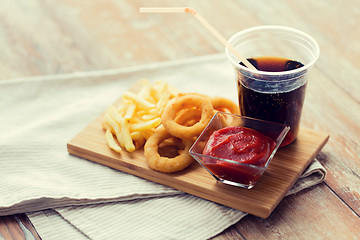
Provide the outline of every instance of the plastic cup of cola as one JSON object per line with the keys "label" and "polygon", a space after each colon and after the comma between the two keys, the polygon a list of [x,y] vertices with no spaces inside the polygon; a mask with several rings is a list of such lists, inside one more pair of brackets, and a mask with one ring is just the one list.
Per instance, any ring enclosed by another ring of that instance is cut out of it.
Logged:
{"label": "plastic cup of cola", "polygon": [[296,29],[282,26],[275,26],[269,25],[249,28],[239,32],[232,36],[229,41],[237,50],[257,68],[257,70],[250,69],[241,64],[235,55],[233,55],[227,48],[225,51],[228,58],[235,70],[238,88],[238,92],[239,104],[241,115],[253,118],[289,125],[290,129],[281,146],[285,146],[293,142],[298,135],[302,110],[304,101],[309,72],[319,57],[320,51],[317,42],[309,35]]}

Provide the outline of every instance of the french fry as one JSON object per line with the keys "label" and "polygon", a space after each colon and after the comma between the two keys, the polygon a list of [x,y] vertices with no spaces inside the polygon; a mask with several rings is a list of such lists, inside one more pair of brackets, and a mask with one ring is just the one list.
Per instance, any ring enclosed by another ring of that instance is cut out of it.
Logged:
{"label": "french fry", "polygon": [[115,134],[115,132],[111,126],[110,126],[108,122],[104,121],[102,123],[103,130],[104,128],[105,132],[108,128],[112,133],[113,134]]}
{"label": "french fry", "polygon": [[121,115],[117,110],[114,105],[110,105],[108,112],[109,116],[111,116],[112,120],[113,119],[118,123],[120,123],[122,117]]}
{"label": "french fry", "polygon": [[116,137],[119,142],[121,146],[124,146],[124,143],[123,138],[120,133],[121,132],[120,127],[116,121],[111,117],[109,113],[108,113],[104,115],[106,116],[104,117],[106,122],[103,124],[106,124],[111,127],[110,128],[111,132],[113,132],[116,136]]}
{"label": "french fry", "polygon": [[142,137],[138,139],[134,139],[134,143],[137,150],[138,149],[140,148],[145,144],[146,140],[144,137]]}
{"label": "french fry", "polygon": [[[120,152],[119,148],[131,152],[142,147],[150,136],[154,133],[156,128],[161,124],[160,114],[170,99],[177,95],[177,90],[163,81],[157,81],[152,84],[151,82],[145,79],[141,81],[140,86],[138,86],[138,92],[136,93],[129,91],[123,93],[119,106],[110,105],[105,115],[102,124],[105,131],[106,140],[109,147],[115,151]],[[116,136],[117,141],[114,140]]]}
{"label": "french fry", "polygon": [[107,125],[111,127],[115,133],[119,133],[120,132],[120,128],[118,124],[116,122],[110,115],[109,113],[106,113],[104,117],[105,120]]}
{"label": "french fry", "polygon": [[111,132],[110,128],[108,128],[105,133],[105,137],[108,145],[110,149],[111,149],[119,153],[123,152],[122,151],[121,147],[117,144],[114,138],[112,133]]}
{"label": "french fry", "polygon": [[146,130],[141,132],[145,139],[147,140],[155,131],[156,130]]}
{"label": "french fry", "polygon": [[123,95],[124,98],[133,100],[136,103],[141,107],[144,108],[151,108],[156,106],[152,103],[143,98],[142,98],[135,94],[131,92],[125,92]]}
{"label": "french fry", "polygon": [[158,118],[159,118],[158,114],[146,114],[148,115],[144,115],[143,114],[142,119],[146,121],[151,120]]}
{"label": "french fry", "polygon": [[157,108],[151,108],[149,109],[145,109],[137,111],[137,115],[142,116],[150,114],[154,114],[158,115],[158,113],[156,109]]}
{"label": "french fry", "polygon": [[128,125],[127,126],[126,120],[122,117],[120,117],[120,124],[122,140],[124,141],[124,145],[127,151],[129,152],[133,152],[135,150],[135,146],[131,137]]}
{"label": "french fry", "polygon": [[135,104],[131,104],[130,106],[129,104],[126,110],[126,114],[125,112],[124,117],[126,119],[131,119],[134,115],[136,107],[136,105]]}
{"label": "french fry", "polygon": [[138,123],[131,124],[130,126],[130,130],[133,131],[144,131],[149,130],[158,126],[161,124],[161,120],[158,116],[158,118],[151,120]]}
{"label": "french fry", "polygon": [[159,114],[161,114],[163,111],[167,103],[171,97],[171,94],[168,92],[167,92],[162,95],[157,103],[156,108]]}
{"label": "french fry", "polygon": [[[138,143],[143,141],[141,140],[145,140],[145,139],[141,132],[139,131],[135,131],[137,132],[132,132],[130,133],[131,137],[135,143]],[[138,148],[137,146],[136,148]],[[136,147],[136,144],[135,145]]]}

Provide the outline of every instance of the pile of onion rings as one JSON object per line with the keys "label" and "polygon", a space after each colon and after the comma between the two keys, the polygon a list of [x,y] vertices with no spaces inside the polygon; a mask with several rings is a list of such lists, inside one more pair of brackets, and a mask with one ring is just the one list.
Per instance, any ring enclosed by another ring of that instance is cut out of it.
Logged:
{"label": "pile of onion rings", "polygon": [[[188,167],[194,160],[189,153],[189,150],[193,143],[210,121],[216,111],[227,111],[235,114],[239,114],[239,107],[230,100],[222,97],[211,98],[207,96],[199,94],[190,93],[188,94],[180,94],[176,97],[170,100],[165,107],[161,115],[161,125],[156,129],[154,134],[149,137],[146,142],[144,148],[144,152],[147,163],[150,168],[161,172],[171,173],[181,171]],[[175,139],[173,147],[178,148],[178,154],[173,156],[162,156],[159,153],[159,148],[162,142],[168,139]],[[181,147],[177,142],[181,141]]]}

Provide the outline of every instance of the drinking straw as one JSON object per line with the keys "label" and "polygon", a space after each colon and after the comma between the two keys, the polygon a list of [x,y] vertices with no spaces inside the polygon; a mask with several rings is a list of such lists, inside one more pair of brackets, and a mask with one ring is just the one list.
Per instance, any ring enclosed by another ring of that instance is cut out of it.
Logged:
{"label": "drinking straw", "polygon": [[257,70],[246,58],[242,56],[242,54],[233,47],[219,32],[200,15],[195,9],[187,7],[155,7],[153,8],[140,8],[140,13],[189,13],[193,15],[200,23],[212,33],[215,38],[216,38],[226,47],[247,67],[254,70]]}

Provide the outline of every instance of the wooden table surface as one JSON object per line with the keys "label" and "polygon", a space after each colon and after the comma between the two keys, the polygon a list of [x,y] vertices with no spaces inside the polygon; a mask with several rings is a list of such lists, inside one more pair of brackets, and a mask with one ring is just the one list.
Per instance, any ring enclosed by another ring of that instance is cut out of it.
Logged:
{"label": "wooden table surface", "polygon": [[[214,238],[215,239],[360,239],[360,233],[360,60],[360,0],[351,0],[344,2],[335,0],[271,1],[259,0],[255,1],[235,0],[190,1],[140,0],[99,0],[85,1],[55,0],[51,1],[33,0],[18,0],[16,1],[2,1],[0,9],[0,80],[41,75],[57,74],[127,67],[142,64],[179,59],[211,54],[223,53],[224,47],[214,38],[190,14],[139,14],[139,7],[170,6],[192,6],[200,13],[226,38],[242,29],[260,25],[281,25],[293,27],[308,33],[318,41],[321,49],[321,55],[312,72],[308,87],[302,119],[302,124],[306,127],[325,132],[331,136],[329,141],[318,157],[328,172],[325,182],[319,185],[283,199],[269,218],[263,219],[249,215]],[[28,228],[36,239],[41,239],[24,213],[17,215],[0,217],[0,239],[26,239],[24,231]]]}

